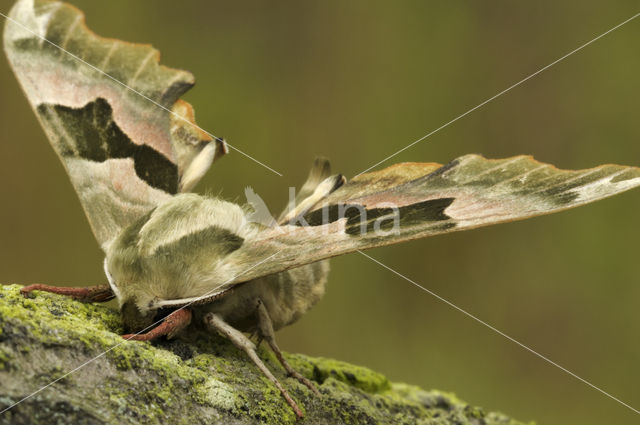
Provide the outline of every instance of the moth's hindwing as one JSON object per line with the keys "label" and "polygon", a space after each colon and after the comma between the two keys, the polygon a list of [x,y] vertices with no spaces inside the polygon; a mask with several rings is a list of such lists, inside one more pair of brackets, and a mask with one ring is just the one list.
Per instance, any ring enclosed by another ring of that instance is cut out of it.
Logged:
{"label": "moth's hindwing", "polygon": [[4,30],[4,48],[10,63],[53,147],[61,159],[78,194],[97,240],[104,249],[120,230],[172,195],[190,189],[199,180],[214,159],[227,151],[223,141],[212,139],[196,127],[191,106],[178,98],[193,85],[193,77],[189,72],[168,68],[159,64],[159,52],[148,45],[133,44],[97,36],[85,26],[83,14],[76,8],[56,1],[38,0],[19,0],[11,11]]}

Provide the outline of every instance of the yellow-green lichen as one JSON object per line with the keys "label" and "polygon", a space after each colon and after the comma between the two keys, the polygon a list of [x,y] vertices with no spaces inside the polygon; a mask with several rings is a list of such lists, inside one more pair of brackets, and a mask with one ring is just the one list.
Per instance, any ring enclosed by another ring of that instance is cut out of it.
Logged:
{"label": "yellow-green lichen", "polygon": [[0,370],[3,370],[10,367],[10,361],[13,356],[7,352],[3,349],[0,349]]}
{"label": "yellow-green lichen", "polygon": [[[62,378],[56,383],[12,409],[1,418],[13,423],[141,423],[296,423],[296,417],[275,387],[243,353],[226,340],[196,328],[190,329],[177,340],[149,342],[124,341],[119,335],[122,331],[119,313],[105,306],[85,304],[60,296],[38,291],[26,298],[20,294],[18,285],[0,286],[0,383],[0,410],[52,381]],[[377,423],[445,425],[452,424],[516,425],[518,423],[498,413],[486,413],[461,401],[451,394],[424,390],[410,385],[390,383],[385,376],[368,369],[338,361],[295,354],[285,355],[294,368],[316,384],[322,395],[318,397],[296,380],[286,376],[274,355],[264,346],[257,351],[265,363],[286,387],[305,413],[307,424],[342,423],[346,424]]]}
{"label": "yellow-green lichen", "polygon": [[[391,387],[387,378],[381,374],[364,367],[352,365],[341,361],[323,358],[313,358],[311,363],[309,357],[291,354],[286,357],[292,365],[299,370],[311,375],[316,382],[323,383],[326,379],[332,378],[370,393],[375,393],[387,390]],[[311,371],[309,367],[312,366]]]}

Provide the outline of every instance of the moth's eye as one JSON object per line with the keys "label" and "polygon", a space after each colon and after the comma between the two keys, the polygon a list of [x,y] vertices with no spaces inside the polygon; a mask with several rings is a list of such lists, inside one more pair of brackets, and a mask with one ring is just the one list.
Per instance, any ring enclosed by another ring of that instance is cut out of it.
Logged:
{"label": "moth's eye", "polygon": [[121,308],[121,314],[123,322],[124,331],[128,333],[133,333],[141,331],[153,324],[159,310],[149,310],[146,314],[142,314],[140,310],[137,306],[134,300],[129,300],[124,302]]}

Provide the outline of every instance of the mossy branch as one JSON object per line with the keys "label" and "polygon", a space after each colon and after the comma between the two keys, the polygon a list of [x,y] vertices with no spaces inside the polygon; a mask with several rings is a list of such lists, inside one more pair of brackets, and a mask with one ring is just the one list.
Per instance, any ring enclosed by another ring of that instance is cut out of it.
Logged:
{"label": "mossy branch", "polygon": [[[0,424],[108,424],[169,423],[208,424],[297,423],[295,416],[278,392],[246,357],[225,340],[207,333],[194,331],[177,340],[152,343],[124,341],[118,336],[122,331],[118,313],[107,307],[82,303],[60,296],[38,292],[32,299],[20,296],[18,284],[0,287],[0,411],[58,378],[62,378],[53,385],[0,414]],[[305,412],[304,424],[344,423],[348,424],[379,423],[444,425],[521,424],[499,413],[489,413],[460,401],[453,395],[388,381],[384,376],[368,369],[333,360],[291,354],[286,357],[300,372],[317,383],[322,396],[318,397],[297,381],[285,377],[273,355],[265,349],[260,354],[286,385]],[[86,366],[71,374],[66,373],[86,362]]]}

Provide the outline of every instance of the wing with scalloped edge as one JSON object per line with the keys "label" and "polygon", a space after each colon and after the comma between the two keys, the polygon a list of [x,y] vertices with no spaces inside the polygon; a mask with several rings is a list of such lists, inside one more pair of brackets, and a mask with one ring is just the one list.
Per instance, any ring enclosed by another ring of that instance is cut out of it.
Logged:
{"label": "wing with scalloped edge", "polygon": [[227,152],[223,140],[214,140],[195,126],[193,111],[189,104],[178,98],[194,84],[193,76],[188,72],[159,65],[159,52],[150,46],[99,37],[87,28],[81,11],[65,3],[45,0],[19,0],[12,9],[4,29],[4,48],[12,68],[47,135],[68,173],[98,241],[104,249],[120,230],[172,195],[193,188],[215,159]]}
{"label": "wing with scalloped edge", "polygon": [[305,213],[295,224],[261,229],[225,259],[226,269],[219,282],[212,282],[212,296],[228,289],[235,284],[347,253],[445,233],[464,230],[556,212],[596,201],[636,187],[640,185],[640,168],[615,165],[604,165],[584,170],[561,170],[551,165],[539,162],[527,155],[491,161],[478,155],[465,155],[445,165],[409,163],[395,165],[382,170],[361,175],[336,190],[310,211]]}

